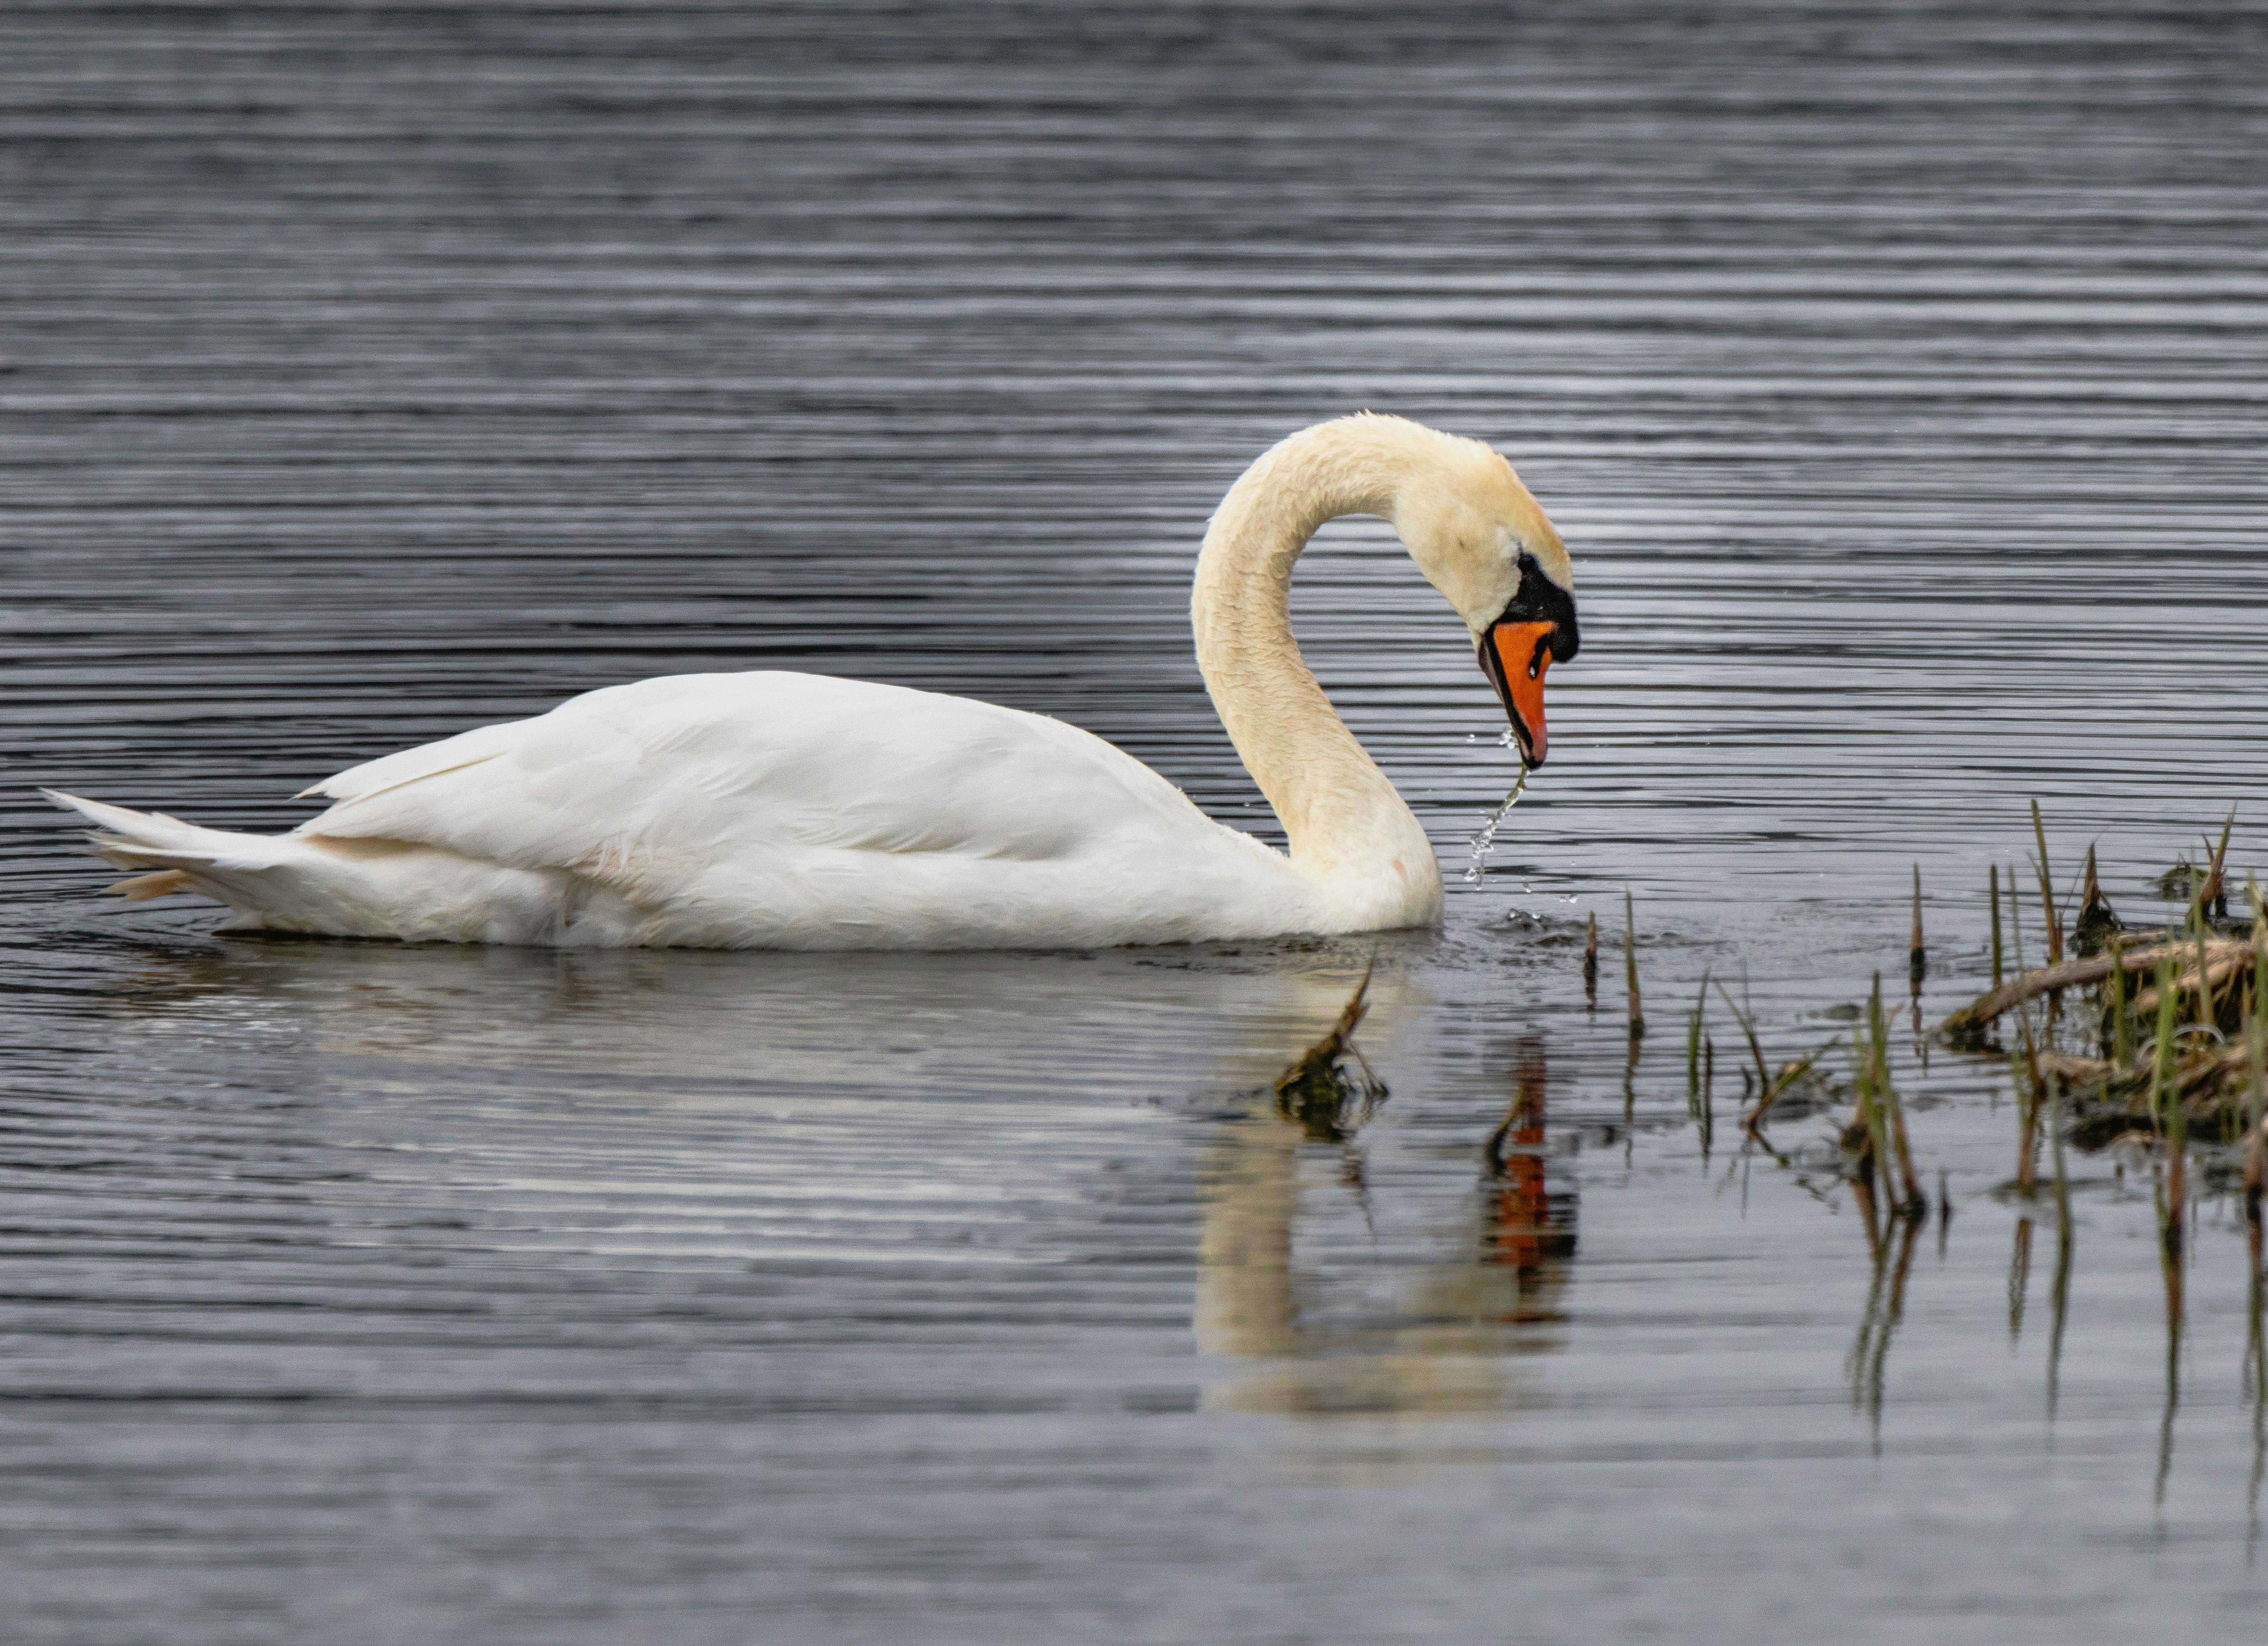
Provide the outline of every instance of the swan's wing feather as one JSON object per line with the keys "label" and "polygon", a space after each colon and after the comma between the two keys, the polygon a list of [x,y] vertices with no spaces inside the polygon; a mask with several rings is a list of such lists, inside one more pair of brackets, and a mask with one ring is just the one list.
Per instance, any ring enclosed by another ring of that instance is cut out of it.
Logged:
{"label": "swan's wing feather", "polygon": [[961,854],[1007,859],[1059,859],[1097,845],[1131,820],[1218,831],[1178,790],[1129,757],[1073,727],[996,705],[867,683],[784,673],[669,676],[587,693],[543,716],[431,745],[394,772],[384,760],[357,770],[356,793],[302,827],[310,834],[410,840],[522,868],[570,868],[638,897],[718,864],[754,864],[799,850]]}
{"label": "swan's wing feather", "polygon": [[490,759],[506,751],[526,734],[528,720],[485,725],[436,742],[400,751],[349,768],[300,793],[296,798],[323,796],[337,801],[362,801],[386,790]]}

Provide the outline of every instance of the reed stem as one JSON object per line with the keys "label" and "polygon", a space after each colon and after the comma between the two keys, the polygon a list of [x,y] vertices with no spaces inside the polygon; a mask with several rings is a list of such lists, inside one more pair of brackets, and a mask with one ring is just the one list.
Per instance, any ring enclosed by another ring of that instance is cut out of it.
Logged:
{"label": "reed stem", "polygon": [[1587,917],[1587,936],[1583,963],[1583,978],[1587,1009],[1595,1010],[1597,1003],[1597,986],[1599,969],[1597,926],[1595,911],[1591,911]]}
{"label": "reed stem", "polygon": [[2110,977],[2112,994],[2110,1008],[2112,1014],[2111,1036],[2114,1058],[2123,1067],[2130,1063],[2133,1053],[2133,1017],[2131,1000],[2126,988],[2125,940],[2121,936],[2114,936],[2110,943],[2113,967]]}
{"label": "reed stem", "polygon": [[2023,1061],[2016,1081],[2020,1143],[2016,1180],[2019,1188],[2029,1197],[2036,1186],[2036,1139],[2043,1086],[2036,1042],[2032,1033],[2029,1010],[2020,1013]]}
{"label": "reed stem", "polygon": [[1645,1034],[1645,1024],[1636,956],[1633,903],[1627,885],[1625,890],[1625,941],[1626,985],[1630,1035],[1634,1039]]}
{"label": "reed stem", "polygon": [[2167,1142],[2169,1217],[2165,1236],[2169,1260],[2179,1265],[2185,1227],[2186,1108],[2178,1092],[2175,1092],[2169,1105],[2169,1124]]}
{"label": "reed stem", "polygon": [[[2246,1216],[2254,1236],[2256,1255],[2261,1224],[2264,1171],[2268,1171],[2268,1130],[2264,1130],[2264,1114],[2268,1112],[2268,911],[2256,881],[2248,875],[2247,895],[2254,913],[2253,936],[2256,948],[2256,968],[2248,1034],[2252,1083],[2247,1125],[2243,1186]],[[2264,1365],[2260,1375],[2268,1377],[2268,1365]]]}
{"label": "reed stem", "polygon": [[1910,982],[1918,988],[1925,977],[1926,969],[1926,953],[1925,946],[1919,869],[1918,862],[1912,866],[1912,889],[1909,965]]}
{"label": "reed stem", "polygon": [[2060,1353],[2068,1314],[2069,1288],[2073,1256],[2073,1226],[2063,1133],[2063,1096],[2060,1079],[2051,1074],[2049,1077],[2050,1110],[2046,1119],[2051,1143],[2058,1232],[2057,1264],[2051,1291],[2051,1323],[2048,1364],[2048,1418],[2052,1424],[2058,1406]]}
{"label": "reed stem", "polygon": [[2149,1103],[2154,1128],[2163,1133],[2166,1128],[2164,1111],[2166,1096],[2169,1089],[2173,1059],[2173,1041],[2178,996],[2174,985],[2178,973],[2177,963],[2170,945],[2159,957],[2157,964],[2157,1009]]}
{"label": "reed stem", "polygon": [[1902,1183],[1899,1191],[1894,1192],[1896,1205],[1908,1217],[1918,1217],[1926,1211],[1926,1201],[1913,1165],[1902,1103],[1890,1076],[1886,1020],[1881,1007],[1881,976],[1875,973],[1870,1002],[1870,1033],[1874,1084],[1882,1110]]}
{"label": "reed stem", "polygon": [[2201,1025],[2213,1025],[2214,1019],[2213,1006],[2213,983],[2206,964],[2206,923],[2202,898],[2200,900],[2198,919],[2191,928],[2195,948],[2198,979],[2196,1021]]}
{"label": "reed stem", "polygon": [[2213,919],[2225,919],[2227,913],[2226,900],[2225,859],[2232,831],[2235,808],[2233,805],[2224,822],[2224,827],[2218,845],[2211,848],[2207,875],[2199,898],[2200,905],[2206,918]]}
{"label": "reed stem", "polygon": [[1771,1084],[1771,1074],[1751,1017],[1733,1004],[1721,982],[1718,985],[1719,991],[1733,1011],[1750,1050],[1759,1096],[1769,1093]]}
{"label": "reed stem", "polygon": [[1866,1022],[1865,1038],[1855,1044],[1855,1083],[1859,1109],[1859,1118],[1868,1140],[1859,1164],[1860,1177],[1869,1191],[1868,1215],[1873,1218],[1872,1191],[1874,1179],[1879,1177],[1884,1209],[1895,1208],[1902,1200],[1893,1178],[1894,1165],[1881,1074],[1884,1064],[1881,1053],[1886,1037],[1881,1022],[1879,974],[1876,974]]}
{"label": "reed stem", "polygon": [[1709,984],[1709,969],[1705,966],[1694,1007],[1689,1016],[1686,1053],[1689,1107],[1697,1117],[1701,1079],[1700,1067],[1701,1046],[1704,1034],[1705,1006]]}
{"label": "reed stem", "polygon": [[2026,970],[2021,929],[2020,891],[2014,868],[2010,865],[2007,884],[2009,909],[2009,925],[2013,959],[2016,972],[2021,976]]}
{"label": "reed stem", "polygon": [[1988,900],[1991,910],[1991,942],[1992,986],[1996,991],[2003,986],[2004,969],[2003,938],[1999,880],[1999,865],[1988,865]]}
{"label": "reed stem", "polygon": [[2046,926],[2048,963],[2051,965],[2061,962],[2063,952],[2063,935],[2054,902],[2051,865],[2044,838],[2043,823],[2037,800],[2031,800],[2031,811],[2038,852],[2037,862],[2043,919]]}

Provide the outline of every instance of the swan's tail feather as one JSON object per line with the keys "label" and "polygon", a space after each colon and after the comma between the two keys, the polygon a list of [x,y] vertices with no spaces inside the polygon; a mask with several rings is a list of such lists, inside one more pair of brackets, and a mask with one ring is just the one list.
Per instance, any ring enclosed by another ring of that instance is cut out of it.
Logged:
{"label": "swan's tail feather", "polygon": [[86,837],[95,853],[121,868],[178,870],[185,873],[256,871],[275,867],[295,855],[290,837],[262,837],[200,827],[162,814],[144,813],[44,788],[40,793],[57,807],[76,811],[96,826]]}
{"label": "swan's tail feather", "polygon": [[114,883],[104,889],[106,893],[118,895],[129,901],[139,901],[195,889],[188,875],[180,869],[167,869],[142,874]]}
{"label": "swan's tail feather", "polygon": [[131,875],[107,889],[131,901],[192,891],[229,906],[237,916],[220,929],[291,931],[336,935],[512,941],[547,941],[558,919],[555,890],[546,875],[469,859],[452,852],[397,840],[328,838],[306,834],[259,836],[212,829],[44,789],[48,800],[97,825],[85,835],[92,853]]}
{"label": "swan's tail feather", "polygon": [[291,853],[282,840],[200,827],[162,814],[145,813],[44,788],[40,792],[57,807],[74,811],[96,826],[85,835],[93,853],[116,867],[137,872],[106,889],[132,902],[185,891],[202,894],[234,910],[242,924],[260,925],[276,910],[278,876],[269,872],[283,866]]}

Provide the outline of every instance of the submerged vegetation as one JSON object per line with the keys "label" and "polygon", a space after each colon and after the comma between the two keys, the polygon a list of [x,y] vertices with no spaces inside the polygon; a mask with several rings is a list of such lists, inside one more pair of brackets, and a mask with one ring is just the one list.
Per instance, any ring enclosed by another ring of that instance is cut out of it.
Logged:
{"label": "submerged vegetation", "polygon": [[1273,1095],[1278,1114],[1301,1126],[1311,1140],[1343,1144],[1370,1118],[1388,1094],[1353,1042],[1353,1033],[1366,1015],[1373,969],[1368,968],[1332,1027],[1285,1070],[1273,1085]]}

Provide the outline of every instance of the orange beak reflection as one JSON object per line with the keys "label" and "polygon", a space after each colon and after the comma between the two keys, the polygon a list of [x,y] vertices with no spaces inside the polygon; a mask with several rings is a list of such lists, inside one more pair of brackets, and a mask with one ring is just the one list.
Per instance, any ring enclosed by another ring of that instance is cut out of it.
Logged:
{"label": "orange beak reflection", "polygon": [[1552,659],[1548,644],[1557,626],[1550,622],[1498,623],[1482,643],[1483,662],[1502,698],[1525,763],[1532,768],[1544,764],[1549,746],[1543,700],[1543,678]]}

